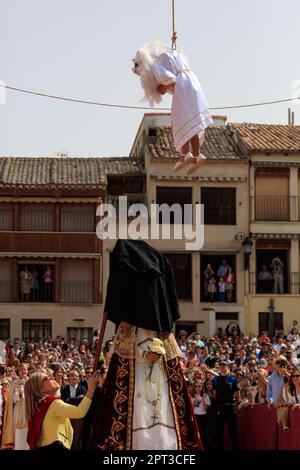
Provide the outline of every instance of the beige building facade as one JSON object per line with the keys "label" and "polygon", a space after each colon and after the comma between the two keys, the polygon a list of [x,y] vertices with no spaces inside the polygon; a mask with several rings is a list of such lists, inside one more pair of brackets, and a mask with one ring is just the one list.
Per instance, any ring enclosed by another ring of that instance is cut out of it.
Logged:
{"label": "beige building facade", "polygon": [[[167,256],[173,268],[182,319],[175,326],[175,332],[184,329],[190,332],[197,330],[205,337],[213,335],[218,327],[225,329],[230,322],[236,322],[246,334],[267,330],[273,333],[281,327],[287,332],[293,320],[300,320],[300,127],[254,124],[229,124],[224,116],[214,116],[214,124],[206,130],[202,152],[208,158],[195,174],[188,176],[184,171],[174,172],[174,165],[178,157],[173,145],[169,114],[153,113],[144,115],[128,158],[66,158],[58,159],[0,158],[0,338],[12,337],[75,336],[78,340],[83,336],[91,337],[101,323],[109,270],[110,255],[116,240],[99,240],[95,233],[97,223],[96,210],[104,202],[113,204],[118,215],[119,196],[126,196],[128,207],[141,202],[151,215],[152,205],[178,204],[181,211],[187,205],[193,207],[186,226],[199,234],[203,230],[196,225],[196,208],[204,204],[204,244],[199,248],[187,247],[188,237],[162,239],[162,231],[166,226],[161,219],[148,217],[148,242]],[[50,298],[33,290],[26,294],[21,290],[20,277],[25,265],[37,272],[40,282],[48,264],[53,272],[53,287]],[[230,266],[234,277],[231,292],[220,293],[221,277],[225,278]],[[282,265],[282,276],[275,281],[273,261],[277,257]],[[160,234],[157,239],[151,239],[150,233],[155,220]],[[115,326],[108,321],[105,339],[114,335]],[[245,253],[247,239],[252,241],[249,258]],[[171,234],[178,226],[174,225],[171,213]],[[128,217],[127,226],[135,219]],[[270,279],[263,283],[264,276]]]}

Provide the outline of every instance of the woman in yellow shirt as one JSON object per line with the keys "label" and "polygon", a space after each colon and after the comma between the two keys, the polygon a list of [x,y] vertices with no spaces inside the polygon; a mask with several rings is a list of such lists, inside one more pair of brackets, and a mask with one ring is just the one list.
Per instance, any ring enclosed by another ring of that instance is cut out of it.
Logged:
{"label": "woman in yellow shirt", "polygon": [[28,423],[28,432],[27,441],[31,450],[57,449],[68,450],[71,448],[73,437],[73,430],[69,419],[79,419],[85,416],[91,404],[91,400],[98,383],[97,372],[88,378],[88,391],[78,406],[69,405],[58,398],[55,395],[60,386],[52,377],[48,376],[45,373],[37,372],[32,374],[25,384],[25,396],[26,416]]}

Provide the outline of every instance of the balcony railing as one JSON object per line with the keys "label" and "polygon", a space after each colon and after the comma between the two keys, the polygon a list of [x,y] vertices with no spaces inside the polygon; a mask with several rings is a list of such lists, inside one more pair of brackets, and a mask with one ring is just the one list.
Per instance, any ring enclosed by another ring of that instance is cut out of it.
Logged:
{"label": "balcony railing", "polygon": [[282,222],[291,221],[300,221],[300,197],[296,196],[272,196],[251,196],[251,222],[260,221]]}
{"label": "balcony railing", "polygon": [[60,288],[60,303],[94,303],[94,286],[93,282],[87,281],[62,281]]}
{"label": "balcony railing", "polygon": [[23,303],[24,302],[42,302],[51,303],[55,301],[53,283],[48,283],[40,282],[42,283],[37,283],[36,287],[29,289],[25,287],[19,286],[19,301]]}
{"label": "balcony railing", "polygon": [[[55,303],[55,298],[54,285],[43,283],[40,284],[39,288],[24,289],[19,282],[18,296],[18,300],[12,296],[12,282],[10,281],[0,280],[0,303],[8,303],[17,301],[21,303]],[[91,281],[62,281],[60,285],[60,303],[94,303],[94,283]]]}
{"label": "balcony railing", "polygon": [[0,231],[6,231],[13,230],[13,209],[1,208],[0,213]]}
{"label": "balcony railing", "polygon": [[32,210],[24,210],[20,212],[20,231],[54,231],[54,209],[46,210],[40,210],[36,209],[36,210],[30,209]]}
{"label": "balcony railing", "polygon": [[252,294],[300,294],[300,273],[289,273],[286,280],[284,276],[282,284],[278,279],[277,283],[274,279],[266,280],[258,280],[258,274],[254,272],[250,272],[250,290]]}
{"label": "balcony railing", "polygon": [[11,282],[9,281],[4,280],[0,281],[0,302],[3,303],[10,302],[11,300]]}

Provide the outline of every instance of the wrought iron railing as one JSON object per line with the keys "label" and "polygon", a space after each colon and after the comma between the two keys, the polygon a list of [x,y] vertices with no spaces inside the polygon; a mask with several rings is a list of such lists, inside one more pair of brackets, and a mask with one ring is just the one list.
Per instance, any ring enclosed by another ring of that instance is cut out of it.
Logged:
{"label": "wrought iron railing", "polygon": [[296,272],[289,273],[287,276],[283,276],[282,281],[280,278],[274,280],[273,276],[269,280],[267,275],[264,276],[254,272],[250,272],[250,290],[252,294],[300,294],[300,273]]}
{"label": "wrought iron railing", "polygon": [[89,281],[62,281],[60,287],[60,303],[94,303],[94,286],[93,282]]}
{"label": "wrought iron railing", "polygon": [[296,196],[274,196],[253,196],[251,199],[251,221],[268,221],[277,222],[296,221],[300,221],[300,197]]}

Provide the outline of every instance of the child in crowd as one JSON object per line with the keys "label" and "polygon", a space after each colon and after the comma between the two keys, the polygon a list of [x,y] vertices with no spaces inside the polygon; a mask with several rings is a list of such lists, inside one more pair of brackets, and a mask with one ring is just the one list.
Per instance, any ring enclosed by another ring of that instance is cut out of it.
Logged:
{"label": "child in crowd", "polygon": [[226,285],[223,277],[220,277],[219,284],[218,282],[219,292],[219,301],[221,302],[225,302],[225,289]]}
{"label": "child in crowd", "polygon": [[208,290],[210,297],[211,302],[215,301],[214,300],[215,294],[217,290],[216,287],[216,281],[214,276],[213,275],[209,281],[208,286]]}
{"label": "child in crowd", "polygon": [[187,174],[194,173],[206,157],[200,153],[200,145],[204,140],[204,130],[213,122],[204,93],[196,76],[191,70],[182,54],[157,41],[155,41],[138,51],[134,60],[133,72],[141,77],[141,84],[145,92],[145,97],[149,102],[151,106],[155,103],[160,103],[162,94],[169,93],[173,95],[171,115],[173,140],[175,148],[181,155],[174,168],[175,171],[179,171],[188,165]]}

